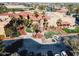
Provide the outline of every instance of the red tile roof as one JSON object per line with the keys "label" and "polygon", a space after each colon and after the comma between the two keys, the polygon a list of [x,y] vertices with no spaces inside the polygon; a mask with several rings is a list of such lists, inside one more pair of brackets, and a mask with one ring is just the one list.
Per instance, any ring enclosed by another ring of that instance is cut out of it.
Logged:
{"label": "red tile roof", "polygon": [[13,16],[18,17],[16,16],[22,15],[23,17],[27,17],[27,15],[29,15],[31,19],[35,20],[39,20],[44,19],[44,18],[48,20],[49,19],[51,18],[47,15],[46,14],[43,18],[43,15],[39,13],[37,14],[40,16],[36,17],[35,16],[33,13],[29,12],[21,12],[19,13],[6,13],[0,14],[0,16]]}

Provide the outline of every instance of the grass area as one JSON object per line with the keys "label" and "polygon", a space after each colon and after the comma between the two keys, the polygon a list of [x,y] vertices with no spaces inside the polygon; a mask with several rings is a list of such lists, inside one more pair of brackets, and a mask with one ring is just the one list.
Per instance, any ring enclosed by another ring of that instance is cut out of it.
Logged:
{"label": "grass area", "polygon": [[45,36],[48,40],[48,38],[52,38],[53,35],[61,34],[58,32],[53,32],[52,31],[44,33]]}
{"label": "grass area", "polygon": [[33,33],[33,29],[29,28],[26,28],[26,32]]}
{"label": "grass area", "polygon": [[68,33],[79,33],[79,27],[74,28],[76,29],[72,29],[64,28],[63,30]]}

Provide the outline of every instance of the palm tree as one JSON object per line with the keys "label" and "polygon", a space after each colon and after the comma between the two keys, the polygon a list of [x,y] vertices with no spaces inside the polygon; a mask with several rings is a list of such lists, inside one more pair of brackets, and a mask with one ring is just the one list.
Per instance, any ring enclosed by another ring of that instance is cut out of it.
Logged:
{"label": "palm tree", "polygon": [[75,11],[78,15],[79,11],[79,5],[78,4]]}
{"label": "palm tree", "polygon": [[45,12],[43,10],[42,15],[45,15]]}
{"label": "palm tree", "polygon": [[45,10],[46,6],[44,5],[39,5],[38,8],[40,10]]}
{"label": "palm tree", "polygon": [[67,5],[68,11],[69,9],[68,14],[71,14],[73,11],[73,6],[74,5],[71,4]]}
{"label": "palm tree", "polygon": [[39,16],[37,11],[34,11],[34,14],[36,18]]}

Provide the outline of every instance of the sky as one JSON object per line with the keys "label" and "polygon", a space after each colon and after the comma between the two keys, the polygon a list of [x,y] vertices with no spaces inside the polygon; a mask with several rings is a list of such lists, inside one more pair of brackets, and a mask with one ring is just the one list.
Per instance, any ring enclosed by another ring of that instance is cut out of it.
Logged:
{"label": "sky", "polygon": [[79,3],[79,0],[0,0],[0,2],[51,2],[56,3],[63,2],[67,3],[74,2],[72,3],[76,2],[74,3]]}

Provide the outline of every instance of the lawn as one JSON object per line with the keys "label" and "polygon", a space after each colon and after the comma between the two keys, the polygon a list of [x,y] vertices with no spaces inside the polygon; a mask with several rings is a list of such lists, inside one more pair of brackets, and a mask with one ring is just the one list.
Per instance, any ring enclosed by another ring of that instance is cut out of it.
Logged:
{"label": "lawn", "polygon": [[29,28],[26,28],[26,32],[33,33],[33,29]]}
{"label": "lawn", "polygon": [[74,28],[76,29],[72,29],[64,28],[63,30],[68,33],[79,33],[79,27]]}
{"label": "lawn", "polygon": [[52,38],[53,35],[61,34],[59,32],[55,32],[51,31],[49,32],[44,33],[45,38],[48,38],[46,39],[51,38]]}

